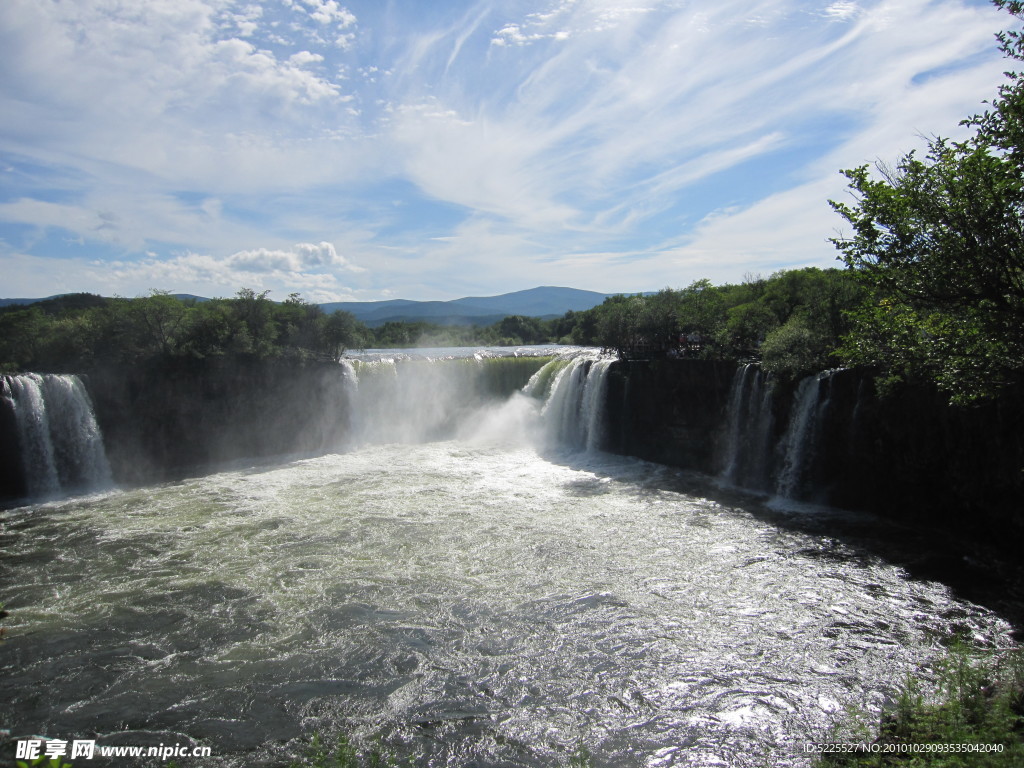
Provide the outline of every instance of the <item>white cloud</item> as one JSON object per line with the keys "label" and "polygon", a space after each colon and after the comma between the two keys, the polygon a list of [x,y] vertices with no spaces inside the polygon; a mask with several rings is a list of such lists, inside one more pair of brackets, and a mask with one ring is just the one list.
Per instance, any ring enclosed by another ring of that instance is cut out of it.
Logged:
{"label": "white cloud", "polygon": [[827,18],[837,21],[847,21],[858,15],[861,11],[860,6],[855,2],[848,0],[838,0],[826,8],[824,14]]}
{"label": "white cloud", "polygon": [[[469,0],[450,5],[356,6],[360,18],[335,0],[297,0],[259,5],[243,0],[153,0],[141,5],[113,1],[4,0],[0,5],[0,151],[7,193],[0,201],[0,238],[26,252],[63,239],[106,247],[117,265],[104,279],[149,280],[142,288],[208,280],[231,291],[257,281],[295,281],[322,293],[389,289],[416,299],[557,281],[605,290],[634,289],[746,272],[744,263],[832,262],[828,238],[837,222],[822,197],[842,188],[837,170],[880,158],[892,161],[924,133],[950,133],[1003,79],[992,35],[1009,17],[967,0],[829,0],[816,6],[785,0],[531,0],[515,5]],[[353,272],[353,264],[372,264],[373,272]],[[335,272],[359,284],[341,287]]]}
{"label": "white cloud", "polygon": [[235,28],[239,37],[252,37],[260,28],[259,22],[263,15],[263,9],[258,5],[249,5],[244,7],[237,12],[227,11],[223,15],[227,29]]}
{"label": "white cloud", "polygon": [[[354,14],[334,0],[301,0],[301,4],[305,5],[311,18],[322,25],[334,24],[342,28],[346,28],[355,25],[357,20]],[[297,2],[289,2],[293,8],[299,7]]]}
{"label": "white cloud", "polygon": [[641,16],[657,12],[660,8],[677,6],[675,3],[653,0],[649,2],[634,2],[618,0],[559,0],[548,11],[529,13],[521,22],[509,22],[492,34],[491,43],[500,46],[511,45],[522,46],[544,40],[563,40],[590,33],[597,33],[628,26],[638,21]]}
{"label": "white cloud", "polygon": [[[324,57],[319,54],[312,53],[309,51],[304,50],[290,56],[288,60],[289,64],[299,67],[307,66],[313,64],[319,63],[324,61]],[[334,89],[336,93],[338,88],[335,85]]]}
{"label": "white cloud", "polygon": [[262,248],[236,252],[227,258],[226,263],[233,269],[250,272],[285,272],[300,273],[329,271],[333,269],[352,271],[363,271],[338,254],[333,243],[321,242],[317,244],[309,243],[297,244],[286,250]]}
{"label": "white cloud", "polygon": [[483,211],[513,219],[526,226],[541,228],[567,226],[576,211],[552,198],[552,192],[558,188],[550,184],[541,151],[543,139],[540,135],[532,135],[517,125],[490,121],[482,118],[466,119],[451,111],[439,109],[436,104],[426,103],[400,109],[395,116],[393,136],[405,162],[404,171],[427,193],[437,198],[464,206],[470,210]]}
{"label": "white cloud", "polygon": [[[10,0],[0,5],[0,110],[6,116],[0,132],[0,150],[61,164],[101,177],[140,171],[153,178],[133,178],[132,184],[162,180],[179,189],[213,182],[228,188],[237,175],[239,187],[251,189],[254,182],[277,184],[282,179],[308,184],[345,175],[354,158],[365,157],[367,152],[337,152],[352,121],[348,106],[354,95],[342,91],[341,81],[330,79],[309,66],[323,61],[323,53],[301,49],[281,57],[260,45],[247,31],[234,36],[218,23],[222,9],[235,7],[226,0],[154,0],[145,4],[145,14],[113,0],[63,4],[49,0]],[[245,5],[232,18],[259,19],[259,8]]]}
{"label": "white cloud", "polygon": [[221,201],[215,198],[206,198],[194,203],[186,203],[172,196],[128,189],[92,192],[80,201],[58,203],[30,198],[23,198],[0,204],[0,220],[34,227],[41,231],[56,230],[67,232],[78,242],[106,243],[123,250],[143,252],[154,242],[184,243],[188,241],[216,241],[223,237],[238,237],[244,234],[244,228],[233,226],[224,220]]}
{"label": "white cloud", "polygon": [[148,253],[136,259],[98,260],[84,256],[56,259],[9,251],[2,254],[6,277],[19,296],[38,297],[64,292],[88,291],[108,295],[141,296],[155,288],[210,297],[232,296],[242,287],[271,291],[271,298],[280,300],[295,291],[311,302],[354,300],[359,292],[346,284],[332,271],[305,268],[300,257],[293,261],[286,258],[268,268],[266,263],[247,263],[236,255],[226,258],[192,252],[177,253],[169,257]]}

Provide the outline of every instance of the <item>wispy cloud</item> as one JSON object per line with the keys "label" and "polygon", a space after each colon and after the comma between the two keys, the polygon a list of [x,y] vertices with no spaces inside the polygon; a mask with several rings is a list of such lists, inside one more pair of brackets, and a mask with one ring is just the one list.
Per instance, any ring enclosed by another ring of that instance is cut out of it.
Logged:
{"label": "wispy cloud", "polygon": [[328,298],[399,296],[439,299],[557,283],[608,291],[675,286],[703,276],[726,280],[795,263],[832,264],[835,255],[826,241],[837,224],[825,198],[843,194],[839,168],[896,157],[926,134],[957,132],[957,122],[995,92],[1004,67],[992,37],[1011,17],[969,0],[754,1],[606,0],[470,0],[402,6],[359,0],[157,0],[136,6],[114,1],[5,0],[0,11],[0,251],[9,293],[52,294],[53,259],[67,258],[64,277],[79,276],[79,289],[134,293],[161,286],[198,293],[245,285],[309,291]]}

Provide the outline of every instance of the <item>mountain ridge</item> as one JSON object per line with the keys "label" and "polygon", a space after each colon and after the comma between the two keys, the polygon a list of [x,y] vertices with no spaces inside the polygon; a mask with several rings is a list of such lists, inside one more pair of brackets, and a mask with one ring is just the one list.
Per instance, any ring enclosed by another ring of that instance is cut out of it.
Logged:
{"label": "mountain ridge", "polygon": [[582,311],[602,303],[609,294],[572,288],[553,286],[542,286],[488,297],[473,296],[444,301],[413,301],[400,299],[371,302],[333,302],[319,305],[328,313],[339,309],[350,312],[368,325],[375,326],[391,321],[429,321],[441,324],[489,324],[509,315],[521,315],[533,317],[545,317],[560,316],[569,311]]}
{"label": "mountain ridge", "polygon": [[[533,288],[492,296],[473,296],[444,301],[423,301],[400,299],[360,302],[329,302],[317,304],[327,313],[341,310],[351,312],[359,320],[372,327],[380,326],[387,322],[404,321],[410,322],[423,321],[444,325],[489,325],[509,315],[519,315],[544,318],[559,317],[570,311],[582,311],[599,305],[610,295],[587,290],[555,286],[540,286]],[[25,306],[74,294],[60,294],[42,298],[0,298],[0,307]],[[206,298],[189,294],[172,294],[177,298],[205,302]]]}

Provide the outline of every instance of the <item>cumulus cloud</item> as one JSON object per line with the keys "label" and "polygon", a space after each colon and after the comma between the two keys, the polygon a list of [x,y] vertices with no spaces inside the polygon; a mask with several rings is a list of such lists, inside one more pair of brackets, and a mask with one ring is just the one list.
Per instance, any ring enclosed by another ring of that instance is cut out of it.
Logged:
{"label": "cumulus cloud", "polygon": [[353,26],[357,20],[354,14],[334,0],[299,0],[299,2],[288,0],[288,4],[293,8],[300,8],[304,5],[309,15],[313,20],[322,25],[336,25],[342,28]]}
{"label": "cumulus cloud", "polygon": [[352,271],[362,271],[362,269],[350,263],[337,253],[334,244],[327,242],[314,243],[299,243],[286,250],[261,248],[236,252],[227,258],[227,264],[234,269],[255,272],[269,272],[276,271],[300,273],[329,271],[333,269]]}
{"label": "cumulus cloud", "polygon": [[167,255],[144,253],[138,258],[97,259],[81,255],[58,259],[0,248],[5,270],[5,279],[19,287],[18,295],[33,297],[62,292],[88,291],[107,295],[144,296],[153,288],[212,297],[233,295],[242,287],[271,291],[271,298],[280,299],[295,291],[311,302],[355,300],[359,289],[345,283],[337,273],[361,271],[340,258],[329,243],[315,244],[300,244],[290,249],[256,249],[222,258],[212,254],[189,251]]}
{"label": "cumulus cloud", "polygon": [[255,34],[260,28],[260,20],[263,15],[263,8],[258,5],[248,5],[236,11],[227,10],[224,14],[225,27],[229,29],[234,28],[240,37],[249,37]]}
{"label": "cumulus cloud", "polygon": [[178,188],[213,181],[224,187],[239,177],[239,187],[251,188],[255,180],[276,186],[283,178],[303,185],[341,176],[360,152],[336,152],[350,136],[352,92],[345,92],[336,67],[319,69],[324,53],[283,41],[292,50],[277,54],[258,31],[273,25],[259,6],[200,0],[155,0],[144,5],[144,13],[110,0],[82,3],[58,3],[47,0],[11,0],[0,4],[0,109],[6,117],[0,132],[0,151],[63,165],[73,173],[97,174],[99,184],[112,174],[144,173]]}
{"label": "cumulus cloud", "polygon": [[325,58],[321,55],[304,50],[290,56],[288,60],[289,64],[300,67],[323,62]]}

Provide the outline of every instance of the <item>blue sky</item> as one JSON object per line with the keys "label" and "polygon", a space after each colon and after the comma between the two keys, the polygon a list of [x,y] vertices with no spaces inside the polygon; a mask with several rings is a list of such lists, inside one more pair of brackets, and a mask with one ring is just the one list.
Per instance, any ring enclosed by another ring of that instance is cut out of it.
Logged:
{"label": "blue sky", "polygon": [[843,224],[826,203],[847,196],[839,169],[877,161],[892,162],[931,135],[962,136],[958,123],[994,94],[1006,67],[993,36],[1013,19],[981,0],[744,0],[365,0],[2,0],[0,12],[0,296],[44,296],[74,290],[135,297],[156,289],[223,297],[249,286],[281,300],[294,290],[310,300],[448,299],[556,284],[613,293],[681,287],[705,276],[718,284],[795,266],[837,266],[829,240]]}

